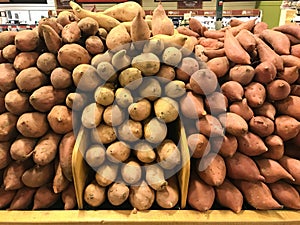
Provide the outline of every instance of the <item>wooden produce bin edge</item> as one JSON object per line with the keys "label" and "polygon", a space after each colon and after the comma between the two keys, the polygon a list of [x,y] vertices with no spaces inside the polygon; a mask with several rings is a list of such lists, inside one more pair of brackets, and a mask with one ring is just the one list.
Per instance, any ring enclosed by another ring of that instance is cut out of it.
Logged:
{"label": "wooden produce bin edge", "polygon": [[58,224],[63,225],[68,224],[97,225],[95,224],[122,225],[132,224],[151,225],[157,224],[160,225],[172,225],[176,224],[193,225],[199,224],[202,225],[217,225],[221,224],[240,225],[281,225],[285,224],[292,225],[300,225],[300,215],[299,211],[281,210],[260,211],[252,210],[245,210],[238,214],[236,214],[228,210],[213,210],[203,213],[193,210],[153,210],[136,212],[128,210],[91,210],[87,211],[83,210],[57,211],[53,211],[0,211],[0,224],[20,225],[29,224],[37,225],[38,224]]}

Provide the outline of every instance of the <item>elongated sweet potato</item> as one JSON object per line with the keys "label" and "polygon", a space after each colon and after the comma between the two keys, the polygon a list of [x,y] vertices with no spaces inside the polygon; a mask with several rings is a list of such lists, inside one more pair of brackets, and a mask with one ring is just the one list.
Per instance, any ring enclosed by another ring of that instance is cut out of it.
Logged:
{"label": "elongated sweet potato", "polygon": [[60,143],[59,148],[59,158],[60,164],[62,168],[63,173],[68,180],[71,181],[72,181],[72,156],[73,150],[75,143],[76,139],[73,132],[72,131],[64,135]]}
{"label": "elongated sweet potato", "polygon": [[282,55],[280,56],[283,61],[284,65],[285,66],[289,67],[294,66],[298,66],[296,67],[300,68],[300,59],[298,57],[291,55]]}
{"label": "elongated sweet potato", "polygon": [[252,206],[257,209],[265,210],[270,209],[281,209],[282,207],[272,196],[271,192],[267,185],[260,181],[254,182],[240,180],[236,180],[234,183],[240,190],[243,194],[247,202]]}
{"label": "elongated sweet potato", "polygon": [[261,156],[264,157],[271,159],[278,160],[284,155],[285,149],[283,141],[278,135],[271,135],[267,137],[266,137],[264,141],[265,141],[266,147],[267,145],[268,150],[267,152],[262,154]]}
{"label": "elongated sweet potato", "polygon": [[195,209],[202,212],[209,210],[212,206],[215,198],[215,192],[212,186],[208,185],[205,183],[193,172],[191,175],[189,182],[187,201],[190,206]]}
{"label": "elongated sweet potato", "polygon": [[256,19],[256,18],[254,19],[248,20],[244,22],[243,22],[238,25],[234,27],[229,28],[229,29],[235,37],[241,30],[245,29],[251,31],[255,25]]}
{"label": "elongated sweet potato", "polygon": [[5,112],[1,114],[0,115],[0,141],[8,141],[14,139],[17,135],[17,131],[16,126],[18,121],[18,117],[15,115],[9,112]]}
{"label": "elongated sweet potato", "polygon": [[33,30],[22,30],[17,33],[14,40],[16,47],[21,51],[31,51],[35,50],[38,46],[40,41],[39,36],[37,32]]}
{"label": "elongated sweet potato", "polygon": [[9,210],[23,210],[28,209],[29,206],[32,202],[36,190],[35,188],[23,187],[17,191],[10,205]]}
{"label": "elongated sweet potato", "polygon": [[226,30],[225,33],[224,45],[225,53],[229,60],[230,60],[235,63],[240,64],[249,64],[251,63],[249,54],[246,52],[238,41],[233,35],[233,34],[230,30]]}
{"label": "elongated sweet potato", "polygon": [[277,76],[279,78],[284,80],[290,84],[291,84],[297,81],[299,77],[299,71],[297,66],[292,66],[290,67],[284,67],[284,71],[279,72]]}
{"label": "elongated sweet potato", "polygon": [[45,43],[47,47],[48,51],[54,54],[58,54],[57,53],[62,45],[62,40],[58,33],[50,26],[45,24],[42,24],[41,27],[42,32]]}
{"label": "elongated sweet potato", "polygon": [[242,193],[238,190],[238,188],[233,185],[228,179],[225,179],[223,183],[219,186],[215,187],[216,200],[219,204],[232,210],[233,212],[238,213],[241,211],[243,203],[243,197]]}
{"label": "elongated sweet potato", "polygon": [[285,182],[281,181],[276,181],[278,182],[272,183],[268,185],[275,199],[276,199],[283,205],[288,208],[295,209],[300,209],[300,205],[299,201],[300,197],[298,191],[291,185]]}
{"label": "elongated sweet potato", "polygon": [[16,191],[15,190],[9,191],[3,190],[5,189],[1,187],[0,190],[0,208],[2,209],[6,207],[10,204],[14,197],[16,193]]}
{"label": "elongated sweet potato", "polygon": [[0,82],[0,91],[6,93],[11,90],[15,89],[17,80],[16,82],[15,80],[17,76],[17,74],[11,63],[1,63],[0,66],[1,73]]}
{"label": "elongated sweet potato", "polygon": [[268,61],[265,61],[261,63],[255,68],[255,75],[254,79],[259,82],[265,84],[269,83],[270,82],[275,79],[277,71],[276,67],[275,66],[272,62]]}
{"label": "elongated sweet potato", "polygon": [[284,167],[289,174],[291,174],[294,179],[296,179],[291,183],[299,185],[300,183],[300,178],[299,174],[300,168],[300,160],[289,157],[284,155],[280,160],[279,158],[279,163],[280,163],[282,167]]}
{"label": "elongated sweet potato", "polygon": [[70,183],[64,175],[62,171],[62,169],[59,161],[57,159],[55,162],[55,174],[53,180],[53,182],[52,186],[54,193],[60,193],[64,191],[64,190],[68,188],[69,183]]}
{"label": "elongated sweet potato", "polygon": [[36,165],[29,169],[24,172],[22,176],[22,182],[28,187],[37,188],[35,187],[40,187],[47,183],[48,183],[53,179],[54,171],[54,163],[50,163],[44,166],[38,166]]}
{"label": "elongated sweet potato", "polygon": [[249,156],[255,156],[259,155],[268,151],[268,149],[265,145],[262,139],[257,135],[251,132],[249,132],[244,135],[240,136],[237,137],[237,138],[239,146],[239,151]]}
{"label": "elongated sweet potato", "polygon": [[259,22],[257,23],[256,23],[253,29],[253,33],[255,34],[259,34],[258,35],[264,30],[268,29],[268,24],[264,22]]}
{"label": "elongated sweet potato", "polygon": [[155,197],[157,204],[163,208],[169,209],[174,207],[177,203],[179,199],[179,193],[178,182],[176,176],[172,176],[171,178],[167,179],[168,185],[162,190],[156,192]]}
{"label": "elongated sweet potato", "polygon": [[61,195],[63,203],[64,203],[64,209],[66,210],[70,210],[75,208],[77,204],[76,196],[75,192],[75,188],[73,183],[70,183],[67,188],[63,191],[62,190],[62,195]]}
{"label": "elongated sweet potato", "polygon": [[237,39],[242,46],[246,51],[250,53],[251,52],[255,49],[256,45],[256,43],[255,39],[253,35],[250,31],[246,29],[242,29],[236,36]]}
{"label": "elongated sweet potato", "polygon": [[[0,169],[3,169],[8,166],[11,161],[10,150],[11,143],[9,142],[1,142],[0,145]],[[2,177],[3,179],[3,176]]]}
{"label": "elongated sweet potato", "polygon": [[300,129],[300,122],[294,118],[290,116],[286,115],[282,115],[275,118],[275,133],[283,139],[283,141],[286,141],[291,139],[295,137],[299,133]]}
{"label": "elongated sweet potato", "polygon": [[285,34],[278,31],[273,30],[269,29],[266,29],[260,33],[260,37],[261,37],[271,45],[276,53],[281,54],[279,55],[284,54],[289,55],[290,53],[290,43],[289,39]]}
{"label": "elongated sweet potato", "polygon": [[292,23],[290,24],[286,24],[276,27],[273,28],[273,30],[278,31],[285,33],[291,34],[292,35],[299,39],[300,39],[299,28],[300,27],[296,24],[292,24]]}
{"label": "elongated sweet potato", "polygon": [[203,117],[199,119],[196,123],[197,130],[201,131],[199,132],[201,133],[208,137],[224,136],[223,135],[224,130],[218,117],[208,114]]}
{"label": "elongated sweet potato", "polygon": [[293,96],[291,95],[286,98],[280,101],[277,101],[275,104],[275,106],[277,110],[280,114],[283,114],[288,115],[295,118],[295,119],[300,120],[300,112],[297,106],[300,102],[300,97],[296,96]]}
{"label": "elongated sweet potato", "polygon": [[230,80],[239,82],[241,85],[245,85],[249,84],[252,80],[255,74],[255,71],[253,67],[249,65],[237,65],[233,67],[232,67],[229,72],[229,78]]}
{"label": "elongated sweet potato", "polygon": [[248,133],[248,126],[246,122],[242,117],[235,113],[230,112],[226,112],[228,113],[220,114],[218,117],[220,122],[225,129],[226,132],[235,136],[242,136]]}
{"label": "elongated sweet potato", "polygon": [[240,116],[245,120],[248,121],[254,116],[254,112],[253,111],[248,104],[246,98],[243,98],[242,101],[233,102],[229,107],[229,111],[236,114]]}
{"label": "elongated sweet potato", "polygon": [[33,210],[39,209],[43,209],[48,208],[54,204],[56,203],[59,198],[59,194],[54,193],[52,188],[51,184],[47,184],[38,188],[34,196],[33,203]]}
{"label": "elongated sweet potato", "polygon": [[32,110],[32,106],[30,105],[29,98],[29,94],[27,93],[21,92],[20,90],[16,89],[15,90],[9,91],[5,96],[5,106],[8,111],[16,115],[20,115],[24,113]]}
{"label": "elongated sweet potato", "polygon": [[300,44],[295,44],[297,45],[292,45],[291,48],[291,55],[293,55],[299,57],[300,57]]}
{"label": "elongated sweet potato", "polygon": [[244,94],[244,90],[242,86],[239,82],[235,81],[231,80],[233,81],[228,81],[222,84],[221,87],[221,92],[226,96],[228,100],[234,102],[234,101],[238,101],[242,100]]}
{"label": "elongated sweet potato", "polygon": [[16,84],[20,90],[20,91],[25,92],[30,92],[46,84],[47,82],[47,78],[45,74],[40,71],[37,67],[30,67],[21,71],[18,75],[15,80]]}
{"label": "elongated sweet potato", "polygon": [[207,37],[205,38],[210,38],[215,39],[224,38],[225,34],[225,32],[224,31],[216,30],[208,30],[204,31],[202,36]]}

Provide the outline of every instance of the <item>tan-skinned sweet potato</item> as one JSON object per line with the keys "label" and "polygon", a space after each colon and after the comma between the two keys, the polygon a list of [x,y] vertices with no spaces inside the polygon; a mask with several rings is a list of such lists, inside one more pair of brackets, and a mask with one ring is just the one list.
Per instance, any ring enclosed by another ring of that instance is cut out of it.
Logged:
{"label": "tan-skinned sweet potato", "polygon": [[27,93],[21,92],[20,90],[16,89],[15,90],[9,91],[5,96],[5,106],[7,110],[8,111],[16,115],[20,115],[24,113],[32,110],[32,106],[30,105],[29,98],[29,94]]}
{"label": "tan-skinned sweet potato", "polygon": [[107,162],[106,162],[100,166],[96,172],[95,179],[96,181],[100,186],[105,187],[109,185],[115,181],[116,179],[117,178],[119,165]]}
{"label": "tan-skinned sweet potato", "polygon": [[81,31],[79,27],[77,22],[72,22],[68,24],[64,26],[64,27],[61,34],[62,38],[62,41],[65,43],[73,43],[79,41],[81,36]]}
{"label": "tan-skinned sweet potato", "polygon": [[162,167],[161,167],[157,164],[147,164],[149,165],[145,165],[145,179],[148,185],[153,189],[157,191],[161,191],[165,189],[168,184],[169,183],[165,180],[164,171]]}
{"label": "tan-skinned sweet potato", "polygon": [[31,92],[36,89],[46,84],[48,80],[45,74],[40,71],[37,67],[30,67],[21,71],[16,78],[15,82],[19,89],[23,92]]}
{"label": "tan-skinned sweet potato", "polygon": [[86,186],[84,192],[84,199],[87,204],[93,207],[96,207],[101,205],[105,200],[106,199],[105,188],[100,186],[94,181],[88,185]]}
{"label": "tan-skinned sweet potato", "polygon": [[19,161],[23,161],[25,160],[32,155],[32,151],[33,151],[36,144],[37,140],[33,138],[28,138],[21,136],[20,136],[11,144],[10,149],[10,154],[12,158],[13,159]]}
{"label": "tan-skinned sweet potato", "polygon": [[130,186],[129,199],[130,204],[136,209],[139,210],[146,210],[150,208],[155,200],[155,194],[153,190],[153,189],[150,188],[144,180],[143,180],[138,183],[138,184]]}
{"label": "tan-skinned sweet potato", "polygon": [[[116,140],[117,137],[115,129],[111,126],[109,126],[105,124],[101,123],[97,128],[93,129],[92,128],[91,137],[93,143],[98,143],[107,144],[111,143]],[[126,130],[129,127],[126,127],[125,132]]]}
{"label": "tan-skinned sweet potato", "polygon": [[118,206],[122,204],[128,199],[129,195],[129,189],[127,185],[123,182],[121,182],[115,181],[109,188],[107,194],[108,201],[113,205],[116,206]]}
{"label": "tan-skinned sweet potato", "polygon": [[[0,145],[0,169],[3,169],[7,167],[11,161],[11,157],[10,152],[11,143],[9,142],[1,142]],[[3,179],[3,176],[2,177]]]}
{"label": "tan-skinned sweet potato", "polygon": [[174,27],[172,22],[166,14],[162,4],[160,2],[157,7],[153,10],[152,25],[152,34],[155,35],[160,34],[173,35],[174,33]]}
{"label": "tan-skinned sweet potato", "polygon": [[39,26],[42,32],[42,35],[43,37],[48,50],[50,53],[57,54],[57,53],[62,45],[62,40],[58,33],[50,26],[45,24],[43,24]]}
{"label": "tan-skinned sweet potato", "polygon": [[16,82],[15,80],[17,76],[17,74],[11,63],[1,63],[0,66],[1,73],[0,82],[0,91],[6,93],[11,90],[15,89],[17,80]]}
{"label": "tan-skinned sweet potato", "polygon": [[2,31],[0,37],[0,48],[1,50],[6,46],[10,44],[13,44],[14,42],[15,37],[17,33],[16,31]]}
{"label": "tan-skinned sweet potato", "polygon": [[81,32],[84,36],[92,36],[96,34],[98,32],[99,26],[98,22],[93,18],[91,17],[83,17],[85,18],[81,18],[78,22],[78,27],[80,28]]}
{"label": "tan-skinned sweet potato", "polygon": [[19,120],[17,116],[9,112],[5,112],[1,114],[0,115],[0,141],[8,141],[14,139],[17,135],[17,131],[16,126]]}
{"label": "tan-skinned sweet potato", "polygon": [[64,68],[58,67],[51,72],[50,79],[52,86],[56,89],[65,89],[70,87],[73,83],[71,73],[70,71]]}
{"label": "tan-skinned sweet potato", "polygon": [[161,207],[166,209],[170,209],[174,207],[177,203],[179,199],[179,189],[178,182],[176,176],[173,176],[168,179],[167,180],[168,184],[163,190],[157,191],[155,195],[156,203]]}
{"label": "tan-skinned sweet potato", "polygon": [[35,50],[38,46],[40,41],[39,36],[37,32],[33,30],[22,30],[17,33],[14,40],[16,46],[20,51],[24,51],[26,52]]}
{"label": "tan-skinned sweet potato", "polygon": [[85,46],[88,51],[91,55],[95,55],[103,52],[105,48],[105,47],[102,40],[97,36],[90,36],[86,39],[85,44]]}
{"label": "tan-skinned sweet potato", "polygon": [[2,49],[1,53],[4,59],[5,59],[9,62],[13,62],[15,58],[19,52],[15,45],[8,45]]}

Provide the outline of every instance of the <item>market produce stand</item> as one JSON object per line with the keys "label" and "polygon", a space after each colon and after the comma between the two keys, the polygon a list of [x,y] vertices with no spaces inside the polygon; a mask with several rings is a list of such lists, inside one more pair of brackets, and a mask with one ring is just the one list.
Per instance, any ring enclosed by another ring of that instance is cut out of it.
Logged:
{"label": "market produce stand", "polygon": [[240,224],[247,225],[259,224],[264,225],[270,224],[275,225],[281,225],[285,224],[292,225],[298,225],[300,220],[300,215],[298,211],[283,210],[265,211],[259,211],[247,210],[237,214],[227,210],[222,211],[216,210],[209,211],[205,213],[189,210],[153,210],[134,213],[128,210],[107,210],[95,211],[74,210],[70,211],[0,211],[0,224],[9,224],[14,225],[23,224],[58,224],[62,225],[67,224],[87,224],[91,225],[102,224],[116,225],[123,224],[137,224],[148,225],[152,224],[163,225],[176,224],[193,225],[197,224],[204,225],[212,225],[225,224],[236,225]]}

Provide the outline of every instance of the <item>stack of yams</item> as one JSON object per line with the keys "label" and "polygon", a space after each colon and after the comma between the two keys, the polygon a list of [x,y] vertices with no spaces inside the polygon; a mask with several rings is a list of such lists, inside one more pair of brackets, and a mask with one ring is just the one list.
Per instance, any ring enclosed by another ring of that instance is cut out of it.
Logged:
{"label": "stack of yams", "polygon": [[229,26],[217,31],[207,30],[197,19],[191,18],[188,26],[175,29],[160,3],[151,16],[146,16],[141,6],[131,1],[118,4],[102,12],[92,12],[83,9],[74,2],[70,2],[73,12],[63,11],[55,18],[42,19],[36,29],[16,32],[6,31],[0,33],[0,94],[1,98],[0,133],[0,172],[1,176],[0,207],[14,209],[48,208],[62,198],[66,209],[74,208],[76,203],[71,166],[71,158],[78,126],[82,126],[89,137],[89,145],[83,150],[84,157],[92,171],[83,195],[87,204],[95,208],[106,203],[117,206],[128,203],[138,210],[151,209],[155,201],[162,208],[176,207],[180,198],[178,183],[175,176],[185,162],[183,150],[177,146],[178,138],[170,134],[174,124],[180,119],[187,133],[186,141],[192,158],[187,199],[188,205],[200,211],[211,209],[214,203],[240,213],[244,202],[257,209],[279,209],[283,207],[299,210],[300,156],[298,150],[300,133],[299,112],[300,27],[294,23],[268,29],[267,24],[253,20],[243,22],[233,19]]}

